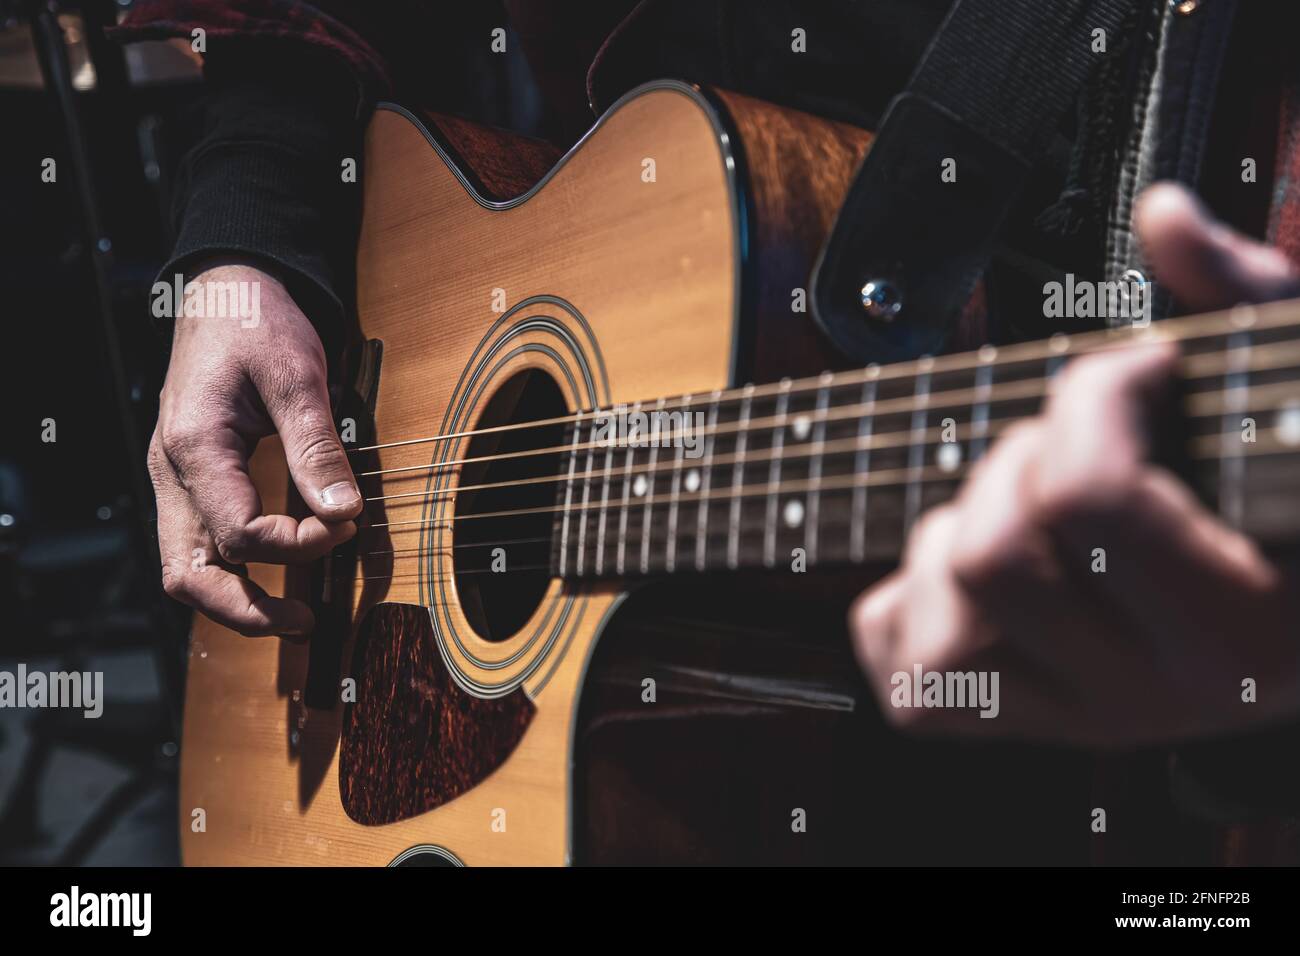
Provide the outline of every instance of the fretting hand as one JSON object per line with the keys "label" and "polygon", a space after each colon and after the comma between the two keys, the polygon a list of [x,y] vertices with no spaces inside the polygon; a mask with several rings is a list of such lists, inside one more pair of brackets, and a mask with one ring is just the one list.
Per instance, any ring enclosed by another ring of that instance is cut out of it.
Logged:
{"label": "fretting hand", "polygon": [[[1173,371],[1177,352],[1170,345],[1081,358],[1056,377],[1043,414],[1010,428],[974,470],[955,501],[927,513],[912,533],[901,569],[864,594],[850,615],[856,648],[888,719],[914,729],[1072,742],[1098,747],[1127,746],[1238,729],[1300,712],[1300,577],[1271,564],[1252,543],[1219,521],[1171,473],[1149,462],[1147,424],[1153,400]],[[1157,279],[1186,305],[1203,310],[1300,295],[1300,279],[1283,253],[1238,235],[1209,219],[1188,192],[1161,185],[1143,195],[1136,222]],[[916,664],[925,672],[998,672],[999,714],[982,720],[977,709],[891,706],[894,674],[912,675]],[[1106,573],[1093,573],[1094,549],[1105,544]],[[1243,702],[1242,681],[1256,681],[1258,702]]]}

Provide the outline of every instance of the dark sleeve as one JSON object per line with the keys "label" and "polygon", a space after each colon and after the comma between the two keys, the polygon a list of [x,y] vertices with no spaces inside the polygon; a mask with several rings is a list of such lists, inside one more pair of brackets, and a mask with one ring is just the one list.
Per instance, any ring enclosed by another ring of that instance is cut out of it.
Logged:
{"label": "dark sleeve", "polygon": [[176,238],[172,259],[161,269],[160,280],[171,283],[177,273],[187,278],[206,261],[234,258],[252,260],[280,279],[317,328],[330,356],[340,347],[345,309],[350,306],[360,193],[359,177],[343,176],[345,159],[360,160],[364,96],[353,74],[340,62],[315,52],[293,47],[252,46],[235,41],[213,45],[205,59],[205,82],[198,136],[181,161],[171,205]]}

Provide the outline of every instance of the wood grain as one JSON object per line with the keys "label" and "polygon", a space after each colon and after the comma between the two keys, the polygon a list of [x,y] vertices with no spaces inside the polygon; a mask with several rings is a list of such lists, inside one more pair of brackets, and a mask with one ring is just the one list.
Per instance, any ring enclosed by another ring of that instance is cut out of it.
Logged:
{"label": "wood grain", "polygon": [[[676,89],[654,89],[626,101],[562,164],[539,191],[510,209],[491,209],[474,200],[413,123],[395,112],[379,111],[367,135],[363,223],[358,262],[359,333],[384,344],[374,425],[378,444],[437,435],[457,399],[462,373],[503,316],[493,310],[496,289],[511,307],[543,293],[573,304],[588,328],[563,309],[537,307],[579,343],[604,401],[621,402],[718,389],[729,385],[737,288],[736,215],[716,131],[699,100]],[[518,681],[537,711],[507,760],[478,785],[428,813],[380,826],[364,826],[347,815],[341,795],[339,741],[343,708],[311,710],[300,699],[309,649],[241,637],[199,618],[195,621],[186,709],[180,808],[183,858],[187,864],[385,864],[417,843],[442,845],[467,864],[561,864],[567,859],[571,726],[585,662],[619,591],[605,584],[565,590],[555,581],[531,623],[509,640],[490,642],[475,635],[457,606],[454,582],[440,594],[427,593],[452,572],[449,550],[421,556],[420,518],[427,471],[382,476],[364,486],[367,495],[412,493],[370,513],[370,519],[391,526],[359,534],[359,551],[394,551],[361,563],[352,595],[354,622],[382,602],[429,606],[464,640],[443,646],[447,661],[470,679],[490,683]],[[495,372],[502,378],[534,366],[557,376],[572,409],[590,401],[581,380],[571,388],[560,366],[577,360],[534,350],[519,352]],[[265,441],[254,457],[253,476],[269,508],[284,500],[287,481],[279,445]],[[415,444],[380,449],[373,462],[383,469],[428,466],[434,445]],[[561,606],[568,615],[554,642],[528,642],[539,623]],[[252,578],[273,593],[285,593],[283,568],[251,566]],[[528,332],[512,340],[517,346],[555,348],[557,336]],[[352,639],[344,651],[344,678],[351,677]],[[654,159],[655,181],[643,180],[644,159]],[[491,391],[467,402],[469,419]],[[377,638],[400,644],[399,633]]]}
{"label": "wood grain", "polygon": [[386,603],[368,611],[358,630],[352,672],[357,681],[356,702],[346,705],[340,771],[340,798],[350,818],[366,825],[390,823],[430,811],[476,786],[507,759],[520,741],[536,709],[521,689],[495,700],[471,696],[453,682],[439,658],[426,608]]}
{"label": "wood grain", "polygon": [[[811,374],[850,367],[852,363],[835,351],[816,324],[811,313],[811,271],[861,161],[872,141],[871,134],[857,127],[820,118],[719,89],[714,94],[722,102],[739,137],[750,204],[750,241],[753,315],[746,350],[750,352],[745,377],[756,382],[774,381],[785,375]],[[793,292],[799,288],[805,291],[806,311],[795,311]]]}

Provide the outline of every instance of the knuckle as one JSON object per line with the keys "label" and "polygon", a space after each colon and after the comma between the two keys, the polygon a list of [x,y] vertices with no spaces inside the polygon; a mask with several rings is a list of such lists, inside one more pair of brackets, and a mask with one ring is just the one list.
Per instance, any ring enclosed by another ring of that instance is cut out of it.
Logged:
{"label": "knuckle", "polygon": [[165,459],[178,468],[183,467],[184,463],[191,458],[195,450],[205,442],[209,430],[191,417],[169,420],[159,425],[160,447]]}
{"label": "knuckle", "polygon": [[916,539],[923,540],[935,534],[942,527],[943,523],[951,517],[955,510],[954,506],[950,504],[943,504],[923,512],[912,529],[912,534]]}
{"label": "knuckle", "polygon": [[887,632],[890,620],[890,611],[873,590],[866,592],[857,599],[852,608],[850,617],[852,630],[864,655],[870,658],[874,657],[879,639]]}
{"label": "knuckle", "polygon": [[269,613],[260,605],[258,600],[254,599],[248,604],[235,628],[242,636],[253,637],[266,635],[274,629],[272,619]]}
{"label": "knuckle", "polygon": [[193,604],[192,592],[186,572],[170,563],[165,563],[162,567],[161,572],[162,586],[165,593],[171,598],[185,604]]}
{"label": "knuckle", "polygon": [[222,559],[228,563],[235,564],[243,563],[249,548],[249,535],[246,528],[239,526],[232,526],[217,529],[212,532],[213,543]]}
{"label": "knuckle", "polygon": [[300,442],[297,453],[298,465],[311,470],[340,467],[347,464],[339,441],[333,430],[322,424],[311,424],[299,437]]}
{"label": "knuckle", "polygon": [[986,455],[980,456],[973,464],[963,487],[956,500],[958,506],[964,506],[975,492],[985,486],[988,475],[997,471],[1007,458],[1021,458],[1023,449],[1037,445],[1041,441],[1044,425],[1042,416],[1017,420],[1002,430]]}
{"label": "knuckle", "polygon": [[955,504],[948,503],[935,506],[922,514],[917,520],[909,535],[905,563],[919,554],[933,553],[932,549],[942,548],[942,544],[959,518],[959,510]]}
{"label": "knuckle", "polygon": [[280,407],[313,406],[326,385],[324,367],[315,357],[298,350],[291,350],[285,353],[276,353],[266,357],[260,379],[263,383],[264,398]]}
{"label": "knuckle", "polygon": [[879,690],[887,691],[887,683],[892,667],[892,636],[895,600],[885,585],[878,585],[859,596],[850,609],[849,622],[854,654],[867,675]]}
{"label": "knuckle", "polygon": [[151,478],[155,485],[167,475],[171,467],[166,455],[163,451],[160,432],[156,429],[149,443],[146,459],[147,468]]}

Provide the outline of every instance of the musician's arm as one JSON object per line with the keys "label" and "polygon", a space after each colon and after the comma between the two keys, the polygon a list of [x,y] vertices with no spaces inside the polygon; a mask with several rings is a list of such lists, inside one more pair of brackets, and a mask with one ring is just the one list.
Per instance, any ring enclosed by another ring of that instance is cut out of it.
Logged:
{"label": "musician's arm", "polygon": [[159,277],[170,284],[178,274],[191,279],[212,259],[242,262],[266,271],[282,283],[320,331],[331,359],[336,354],[343,313],[350,299],[360,186],[356,177],[343,179],[342,161],[359,158],[359,139],[370,104],[392,92],[390,55],[408,27],[403,9],[359,0],[315,0],[311,4],[285,0],[138,0],[109,34],[120,43],[169,38],[191,43],[204,60],[204,88],[198,104],[197,138],[181,163],[173,196],[173,217],[178,243]]}
{"label": "musician's arm", "polygon": [[170,285],[178,275],[188,282],[214,261],[236,261],[255,266],[279,279],[319,332],[328,356],[337,355],[352,280],[360,189],[358,175],[345,175],[345,160],[360,161],[359,91],[355,78],[340,63],[314,52],[292,47],[252,55],[236,46],[216,43],[205,61],[205,92],[197,107],[201,131],[181,162],[172,199],[173,226],[177,237],[171,259],[160,271],[159,280]]}
{"label": "musician's arm", "polygon": [[[301,602],[269,596],[237,567],[249,561],[298,563],[318,557],[352,535],[362,502],[332,419],[327,391],[327,356],[336,355],[351,287],[360,191],[359,176],[345,175],[344,160],[360,160],[360,135],[368,89],[345,56],[274,37],[217,36],[215,30],[206,52],[198,138],[183,160],[172,204],[178,242],[160,277],[166,284],[195,282],[200,298],[208,282],[256,289],[258,313],[255,317],[194,317],[173,306],[172,352],[148,459],[158,503],[158,536],[163,585],[169,594],[232,629],[248,634],[302,635],[313,628],[312,612]],[[304,518],[265,513],[247,472],[247,459],[262,437],[278,434],[295,484],[311,514]]]}

